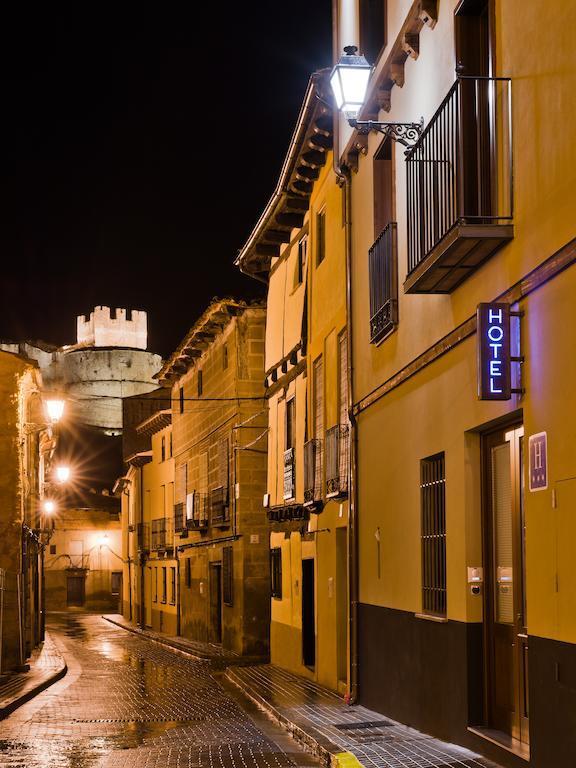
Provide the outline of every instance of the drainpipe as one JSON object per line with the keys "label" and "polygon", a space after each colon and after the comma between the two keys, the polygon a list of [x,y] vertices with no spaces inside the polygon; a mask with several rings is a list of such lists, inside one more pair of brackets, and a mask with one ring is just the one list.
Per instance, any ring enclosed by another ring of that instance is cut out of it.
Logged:
{"label": "drainpipe", "polygon": [[141,549],[139,554],[140,564],[140,626],[143,631],[146,628],[145,613],[145,550],[144,546],[145,540],[144,515],[144,498],[143,475],[143,466],[139,467],[140,483],[140,511],[141,533]]}
{"label": "drainpipe", "polygon": [[358,515],[357,462],[358,448],[357,439],[357,423],[353,408],[354,403],[353,390],[353,346],[352,323],[352,257],[353,241],[352,228],[351,173],[349,167],[338,165],[337,156],[339,149],[339,111],[334,114],[334,136],[333,169],[344,190],[345,200],[345,246],[346,268],[346,309],[348,414],[350,427],[349,515],[348,536],[348,576],[349,598],[349,673],[350,674],[348,704],[356,704],[358,699],[358,667],[359,663],[358,644],[358,604],[359,600],[358,555]]}

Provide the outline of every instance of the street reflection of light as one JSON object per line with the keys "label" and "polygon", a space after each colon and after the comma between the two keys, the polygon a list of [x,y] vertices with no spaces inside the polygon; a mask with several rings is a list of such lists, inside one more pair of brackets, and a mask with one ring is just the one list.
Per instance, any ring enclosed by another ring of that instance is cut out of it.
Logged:
{"label": "street reflection of light", "polygon": [[68,481],[70,477],[70,467],[63,465],[59,465],[61,466],[56,467],[55,474],[56,474],[56,478],[60,483],[64,483]]}

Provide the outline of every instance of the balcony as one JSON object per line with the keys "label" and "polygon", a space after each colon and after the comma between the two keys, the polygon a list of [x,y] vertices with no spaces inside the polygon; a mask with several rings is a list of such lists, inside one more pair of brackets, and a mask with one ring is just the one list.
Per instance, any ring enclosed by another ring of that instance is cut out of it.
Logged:
{"label": "balcony", "polygon": [[313,439],[306,442],[304,446],[304,507],[313,507],[322,501],[322,442],[317,439]]}
{"label": "balcony", "polygon": [[209,524],[210,500],[208,494],[194,491],[192,495],[191,516],[187,508],[186,528],[189,530],[206,530]]}
{"label": "balcony", "polygon": [[148,523],[138,523],[136,528],[137,536],[137,544],[138,550],[142,552],[150,549],[150,528]]}
{"label": "balcony", "polygon": [[172,519],[160,518],[158,519],[152,520],[151,529],[151,549],[154,551],[165,551],[173,548],[174,544],[174,528]]}
{"label": "balcony", "polygon": [[494,253],[513,237],[512,142],[511,115],[511,82],[509,78],[459,77],[454,84],[407,158],[408,212],[408,274],[403,288],[408,293],[449,293],[478,268]]}
{"label": "balcony", "polygon": [[230,521],[230,513],[228,495],[228,489],[222,486],[212,489],[209,493],[210,517],[211,525],[216,526],[225,527],[229,525]]}
{"label": "balcony", "polygon": [[284,463],[283,486],[283,499],[287,500],[295,498],[295,452],[294,448],[290,448],[284,451]]}
{"label": "balcony", "polygon": [[350,432],[348,424],[341,424],[329,429],[326,433],[326,498],[334,498],[346,496],[348,492],[350,457]]}
{"label": "balcony", "polygon": [[370,343],[379,343],[395,329],[398,322],[397,280],[397,226],[395,222],[390,222],[381,233],[369,251],[370,307]]}

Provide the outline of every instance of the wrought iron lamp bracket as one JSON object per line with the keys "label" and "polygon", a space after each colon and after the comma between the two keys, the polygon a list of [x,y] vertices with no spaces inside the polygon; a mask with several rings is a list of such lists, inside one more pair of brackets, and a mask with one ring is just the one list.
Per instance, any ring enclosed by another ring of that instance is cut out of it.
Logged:
{"label": "wrought iron lamp bracket", "polygon": [[417,123],[387,122],[372,121],[372,120],[361,121],[354,119],[349,119],[350,126],[354,128],[362,135],[366,135],[373,131],[381,133],[402,144],[410,150],[415,144],[421,136],[424,125],[424,117]]}

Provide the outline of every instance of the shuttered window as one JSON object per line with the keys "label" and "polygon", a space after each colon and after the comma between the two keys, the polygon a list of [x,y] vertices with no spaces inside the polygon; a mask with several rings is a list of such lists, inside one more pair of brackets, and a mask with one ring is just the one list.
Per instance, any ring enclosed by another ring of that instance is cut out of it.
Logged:
{"label": "shuttered window", "polygon": [[225,546],[223,549],[222,569],[223,567],[223,601],[225,605],[232,606],[233,602],[233,550],[232,546]]}
{"label": "shuttered window", "polygon": [[338,363],[339,407],[339,422],[342,426],[348,423],[348,387],[347,364],[348,345],[347,332],[343,331],[339,336],[338,341]]}
{"label": "shuttered window", "polygon": [[270,552],[271,582],[271,594],[273,598],[282,599],[282,555],[281,548],[272,548]]}
{"label": "shuttered window", "polygon": [[320,356],[314,363],[313,372],[314,436],[316,438],[314,464],[315,468],[314,473],[315,477],[315,481],[321,489],[323,482],[322,474],[323,470],[322,464],[323,460],[323,453],[322,448],[324,436],[324,378],[323,361]]}
{"label": "shuttered window", "polygon": [[192,583],[191,570],[191,559],[189,556],[185,561],[185,581],[186,587],[190,588]]}
{"label": "shuttered window", "polygon": [[224,490],[224,497],[227,503],[228,498],[229,480],[229,441],[227,437],[219,441],[218,449],[219,463],[219,485],[221,485]]}
{"label": "shuttered window", "polygon": [[183,530],[185,526],[185,515],[187,483],[187,464],[182,464],[176,467],[175,495],[174,512],[174,530],[178,532]]}
{"label": "shuttered window", "polygon": [[176,601],[176,568],[171,566],[170,573],[170,604],[175,605]]}
{"label": "shuttered window", "polygon": [[421,460],[421,538],[422,560],[422,602],[423,612],[438,616],[446,616],[446,525],[445,502],[445,453],[441,453]]}

